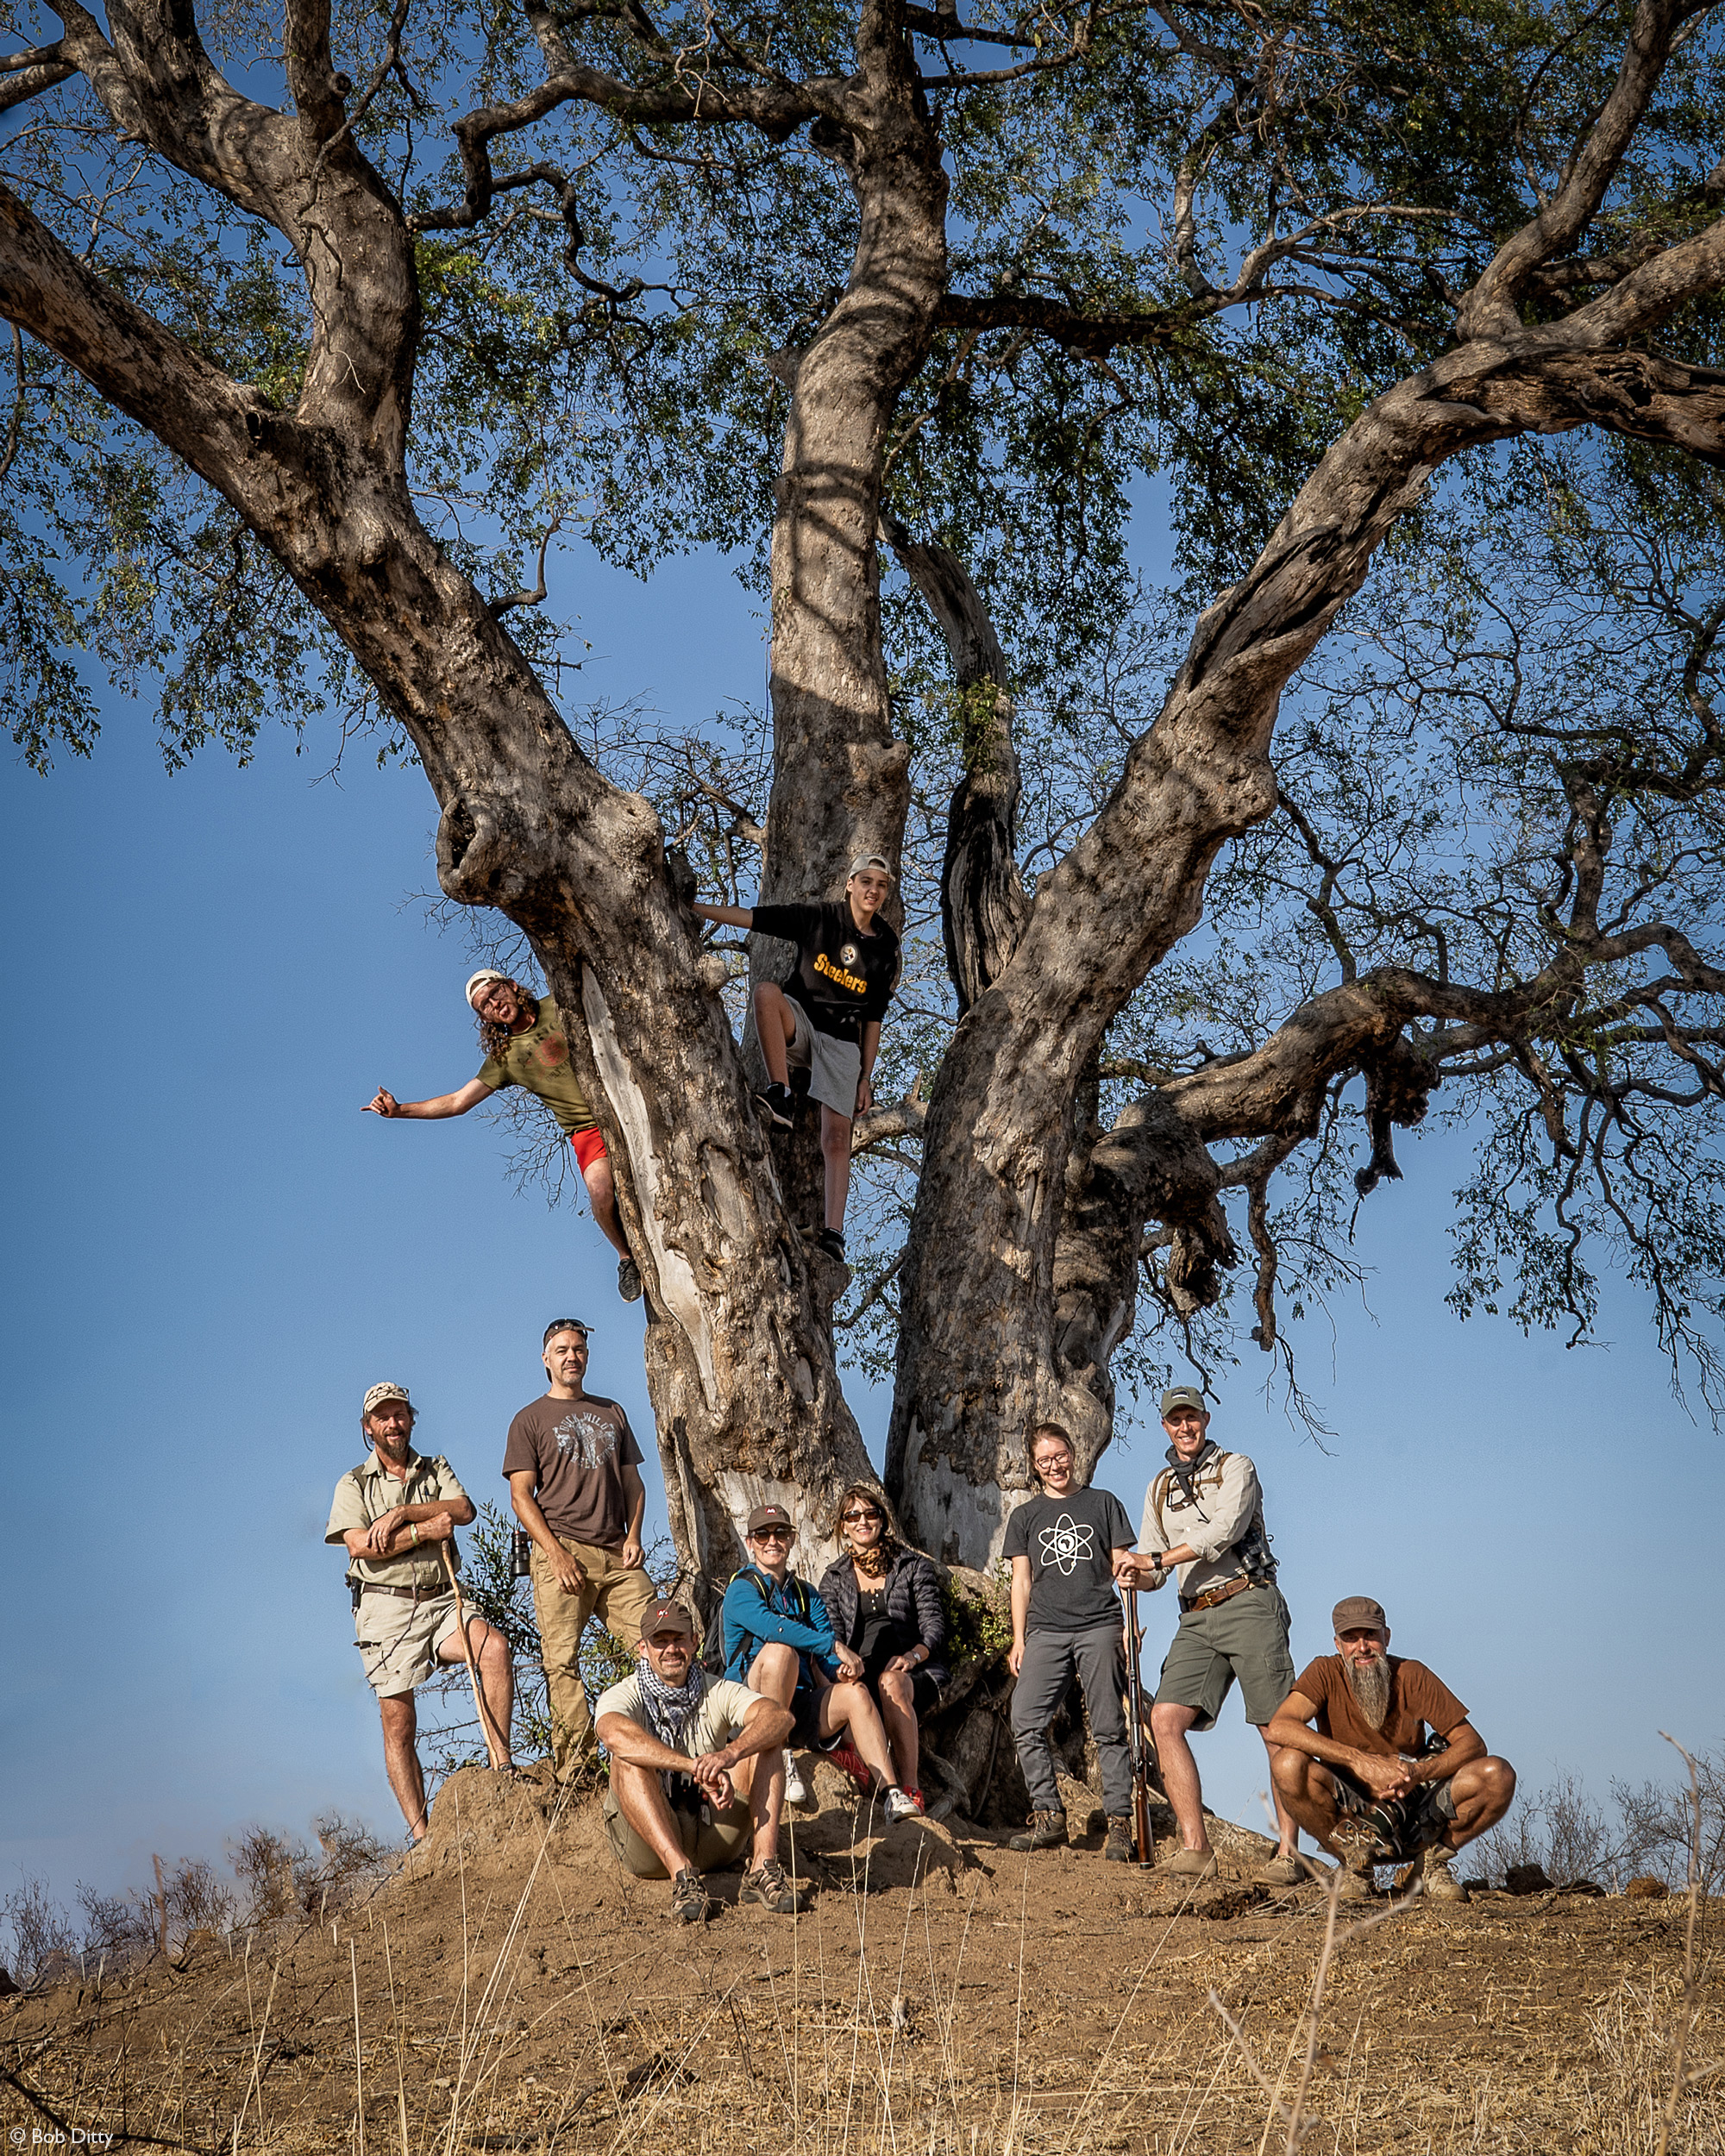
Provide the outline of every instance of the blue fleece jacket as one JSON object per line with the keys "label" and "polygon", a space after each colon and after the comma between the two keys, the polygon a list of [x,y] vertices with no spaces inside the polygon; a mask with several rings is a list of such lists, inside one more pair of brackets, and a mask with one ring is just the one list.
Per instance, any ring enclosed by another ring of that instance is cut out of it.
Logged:
{"label": "blue fleece jacket", "polygon": [[817,1662],[830,1678],[836,1678],[839,1670],[830,1617],[821,1597],[794,1573],[779,1587],[760,1567],[750,1564],[737,1572],[728,1585],[721,1606],[722,1639],[726,1677],[743,1683],[761,1646],[771,1640],[792,1645],[799,1656],[799,1690],[813,1683],[811,1664]]}

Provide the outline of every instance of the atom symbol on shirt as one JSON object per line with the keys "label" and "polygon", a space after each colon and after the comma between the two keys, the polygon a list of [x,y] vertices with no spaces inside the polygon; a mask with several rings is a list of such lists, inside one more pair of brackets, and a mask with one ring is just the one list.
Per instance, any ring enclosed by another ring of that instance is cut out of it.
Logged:
{"label": "atom symbol on shirt", "polygon": [[1094,1528],[1075,1521],[1070,1514],[1063,1514],[1053,1526],[1039,1532],[1040,1563],[1043,1570],[1057,1569],[1063,1576],[1071,1576],[1080,1561],[1090,1559],[1094,1553]]}

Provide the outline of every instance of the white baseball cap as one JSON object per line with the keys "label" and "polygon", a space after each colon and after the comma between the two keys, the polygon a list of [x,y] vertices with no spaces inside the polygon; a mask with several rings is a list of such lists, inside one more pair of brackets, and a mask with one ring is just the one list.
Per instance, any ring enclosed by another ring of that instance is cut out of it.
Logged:
{"label": "white baseball cap", "polygon": [[470,1008],[474,1007],[474,997],[476,990],[492,982],[509,981],[510,976],[494,968],[481,968],[474,973],[467,982],[464,993]]}

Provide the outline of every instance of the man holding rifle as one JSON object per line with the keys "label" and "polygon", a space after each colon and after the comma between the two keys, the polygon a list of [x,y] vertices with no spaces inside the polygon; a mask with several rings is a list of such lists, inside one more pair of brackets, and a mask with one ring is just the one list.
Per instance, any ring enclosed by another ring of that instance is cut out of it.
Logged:
{"label": "man holding rifle", "polygon": [[[1138,1543],[1146,1553],[1117,1569],[1120,1584],[1157,1589],[1177,1571],[1182,1617],[1164,1665],[1151,1717],[1156,1754],[1182,1842],[1167,1866],[1175,1876],[1200,1880],[1214,1877],[1218,1868],[1205,1825],[1201,1778],[1187,1739],[1190,1731],[1211,1729],[1234,1682],[1240,1683],[1247,1718],[1263,1734],[1293,1687],[1289,1610],[1277,1588],[1255,1467],[1247,1457],[1222,1451],[1208,1435],[1209,1415],[1198,1388],[1181,1385],[1164,1393],[1160,1405],[1170,1463],[1148,1489]],[[1268,1884],[1295,1885],[1303,1874],[1297,1856],[1297,1829],[1274,1779],[1276,1749],[1266,1734],[1279,1835],[1277,1855],[1258,1874]]]}
{"label": "man holding rifle", "polygon": [[476,1617],[464,1626],[454,1583],[455,1527],[473,1522],[476,1507],[442,1456],[422,1457],[410,1445],[416,1416],[405,1388],[380,1382],[363,1395],[361,1425],[373,1452],[337,1482],[325,1539],[345,1546],[354,1595],[356,1641],[380,1710],[387,1775],[414,1843],[425,1837],[426,1808],[423,1772],[417,1755],[415,1689],[440,1665],[469,1661],[488,1751],[500,1767],[511,1767],[508,1747],[512,1713],[512,1668],[507,1643],[495,1629]]}

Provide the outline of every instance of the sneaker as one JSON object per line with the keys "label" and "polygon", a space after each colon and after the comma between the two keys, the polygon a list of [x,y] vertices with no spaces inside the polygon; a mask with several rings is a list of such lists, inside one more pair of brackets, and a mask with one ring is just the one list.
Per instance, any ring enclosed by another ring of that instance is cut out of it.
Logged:
{"label": "sneaker", "polygon": [[926,1808],[923,1793],[919,1788],[906,1788],[904,1793],[914,1807],[918,1814],[925,1814]]}
{"label": "sneaker", "polygon": [[1007,1846],[1014,1852],[1025,1853],[1066,1845],[1068,1839],[1067,1820],[1063,1809],[1053,1810],[1033,1810],[1026,1832],[1012,1838]]}
{"label": "sneaker", "polygon": [[1278,1854],[1259,1867],[1255,1876],[1258,1882],[1276,1887],[1286,1888],[1300,1884],[1307,1877],[1306,1869],[1295,1854],[1283,1855]]}
{"label": "sneaker", "polygon": [[768,1122],[787,1130],[793,1127],[794,1100],[789,1087],[770,1083],[756,1092],[756,1100]]}
{"label": "sneaker", "polygon": [[794,1754],[788,1749],[784,1752],[785,1782],[784,1793],[786,1802],[800,1807],[806,1805],[810,1799],[810,1792]]}
{"label": "sneaker", "polygon": [[632,1257],[625,1256],[619,1262],[618,1271],[618,1288],[620,1298],[626,1302],[632,1302],[641,1300],[643,1291],[642,1279],[636,1262]]}
{"label": "sneaker", "polygon": [[692,1867],[686,1867],[677,1873],[672,1883],[670,1916],[673,1922],[678,1924],[706,1923],[717,1905],[708,1894],[699,1873]]}
{"label": "sneaker", "polygon": [[1467,1886],[1455,1879],[1450,1867],[1452,1853],[1440,1844],[1427,1848],[1424,1854],[1419,1884],[1421,1891],[1430,1900],[1452,1902],[1465,1902],[1469,1898]]}
{"label": "sneaker", "polygon": [[757,1902],[772,1914],[785,1915],[799,1914],[807,1908],[811,1891],[806,1884],[788,1879],[781,1862],[776,1858],[744,1874],[738,1892],[738,1903]]}
{"label": "sneaker", "polygon": [[906,1820],[919,1817],[922,1807],[900,1786],[892,1785],[886,1790],[884,1802],[888,1823],[899,1823]]}
{"label": "sneaker", "polygon": [[1195,1851],[1182,1847],[1168,1858],[1162,1868],[1173,1877],[1200,1882],[1215,1878],[1219,1869],[1216,1858],[1212,1850]]}
{"label": "sneaker", "polygon": [[1126,1864],[1133,1863],[1136,1859],[1132,1819],[1128,1816],[1109,1815],[1107,1821],[1107,1832],[1103,1853],[1105,1860]]}
{"label": "sneaker", "polygon": [[871,1793],[873,1786],[871,1771],[847,1739],[842,1741],[829,1752],[827,1757],[850,1777],[861,1795],[866,1796]]}
{"label": "sneaker", "polygon": [[817,1232],[815,1238],[816,1248],[841,1264],[846,1263],[845,1244],[842,1232],[824,1227]]}

